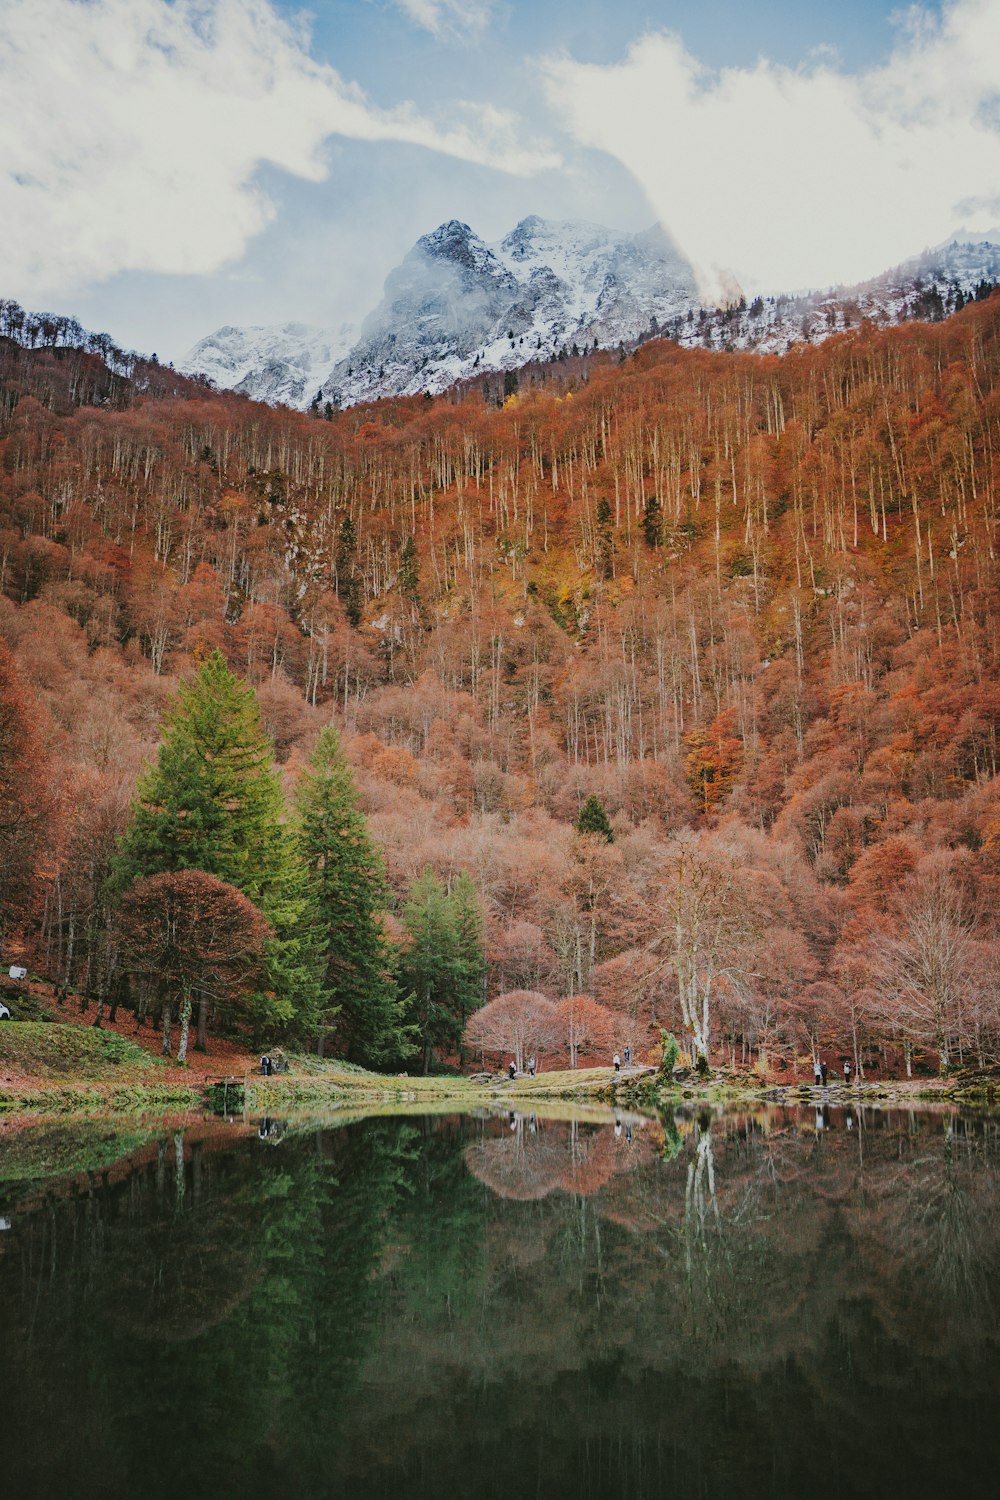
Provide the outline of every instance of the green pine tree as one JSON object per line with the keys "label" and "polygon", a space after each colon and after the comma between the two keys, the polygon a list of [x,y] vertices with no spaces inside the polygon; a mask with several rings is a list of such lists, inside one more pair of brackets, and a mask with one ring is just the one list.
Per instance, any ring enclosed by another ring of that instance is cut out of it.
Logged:
{"label": "green pine tree", "polygon": [[598,798],[592,794],[585,801],[576,820],[575,829],[578,835],[590,835],[602,838],[608,843],[614,842],[614,833],[604,806]]}
{"label": "green pine tree", "polygon": [[662,537],[662,510],[657,496],[653,493],[647,499],[644,511],[642,525],[644,540],[647,546],[651,548],[659,547]]}
{"label": "green pine tree", "polygon": [[185,869],[200,869],[238,888],[263,911],[276,932],[267,949],[267,990],[251,1000],[256,1030],[286,1025],[297,1015],[306,1025],[314,1023],[323,1007],[322,985],[323,955],[317,944],[317,914],[307,872],[299,859],[297,844],[283,825],[284,803],[268,737],[262,725],[254,689],[236,679],[218,650],[205,660],[193,681],[182,683],[166,721],[157,761],[139,781],[130,823],[118,851],[111,885],[118,891],[142,876]]}
{"label": "green pine tree", "polygon": [[404,922],[409,940],[401,955],[402,987],[410,993],[411,1012],[421,1046],[424,1072],[429,1072],[434,1051],[458,1052],[466,1018],[482,999],[482,920],[472,883],[465,876],[458,881],[451,896],[429,866],[413,882],[404,911]]}
{"label": "green pine tree", "polygon": [[484,921],[481,907],[474,883],[469,875],[463,871],[458,877],[452,889],[450,901],[454,922],[459,965],[455,995],[455,1003],[461,1026],[460,1037],[470,1014],[484,1003],[486,974]]}
{"label": "green pine tree", "polygon": [[316,891],[317,909],[325,944],[325,983],[329,1005],[322,1022],[321,1040],[332,1027],[334,1013],[338,1011],[337,1034],[351,1058],[374,1066],[402,1060],[414,1049],[392,973],[393,956],[381,917],[388,898],[381,859],[369,837],[352,776],[335,728],[323,729],[296,793],[297,839]]}
{"label": "green pine tree", "polygon": [[259,906],[281,862],[282,793],[273,765],[271,745],[261,723],[255,693],[232,674],[218,650],[205,661],[193,681],[181,683],[177,697],[164,722],[163,737],[156,763],[139,781],[130,823],[116,861],[117,884],[123,885],[145,875],[192,868],[203,870],[237,887]]}
{"label": "green pine tree", "polygon": [[595,512],[595,531],[596,537],[595,560],[595,569],[599,578],[607,580],[613,576],[615,547],[613,511],[606,497],[598,501]]}

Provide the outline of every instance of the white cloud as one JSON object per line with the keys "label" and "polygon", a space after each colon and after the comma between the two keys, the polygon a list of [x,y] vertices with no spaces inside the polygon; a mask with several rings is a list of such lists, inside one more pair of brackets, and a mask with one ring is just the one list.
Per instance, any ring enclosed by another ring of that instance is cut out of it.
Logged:
{"label": "white cloud", "polygon": [[481,35],[488,27],[494,8],[494,0],[396,0],[397,5],[411,21],[439,37],[447,34],[470,35]]}
{"label": "white cloud", "polygon": [[530,174],[558,163],[546,149],[519,145],[515,118],[502,111],[468,110],[468,124],[437,125],[409,105],[382,111],[329,66],[310,58],[307,33],[278,14],[266,0],[4,0],[0,4],[0,210],[3,293],[30,301],[63,295],[124,270],[205,274],[235,260],[275,212],[254,178],[263,163],[316,182],[328,175],[324,144],[334,134],[361,140],[407,142],[516,174]]}
{"label": "white cloud", "polygon": [[649,34],[637,42],[622,63],[604,67],[559,57],[542,64],[549,98],[577,141],[617,156],[641,183],[659,216],[704,276],[707,291],[716,293],[731,270],[746,290],[815,287],[865,278],[942,239],[956,228],[984,229],[1000,221],[1000,0],[951,0],[939,19],[914,6],[902,17],[896,46],[888,62],[865,73],[846,74],[823,53],[797,71],[763,59],[751,68],[729,68],[709,74],[671,33]]}

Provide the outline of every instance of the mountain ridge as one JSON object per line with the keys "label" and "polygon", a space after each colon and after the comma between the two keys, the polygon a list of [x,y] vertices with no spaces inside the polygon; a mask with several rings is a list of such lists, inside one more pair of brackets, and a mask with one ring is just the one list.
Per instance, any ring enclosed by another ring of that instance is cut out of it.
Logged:
{"label": "mountain ridge", "polygon": [[979,239],[964,231],[861,284],[747,300],[736,294],[726,307],[703,306],[695,273],[661,226],[625,234],[582,220],[549,220],[530,214],[498,241],[488,244],[466,223],[451,218],[420,238],[386,280],[382,300],[356,327],[346,324],[331,332],[294,322],[272,327],[226,325],[199,341],[180,363],[180,370],[272,404],[331,409],[386,397],[440,392],[462,380],[487,372],[503,374],[574,351],[637,345],[652,336],[666,335],[686,347],[782,353],[800,341],[818,342],[866,319],[884,325],[920,318],[936,321],[1000,280],[1000,230]]}

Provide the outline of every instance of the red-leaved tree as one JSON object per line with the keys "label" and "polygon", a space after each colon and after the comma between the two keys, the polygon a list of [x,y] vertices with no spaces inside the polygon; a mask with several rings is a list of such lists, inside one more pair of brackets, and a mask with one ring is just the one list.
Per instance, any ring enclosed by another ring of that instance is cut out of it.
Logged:
{"label": "red-leaved tree", "polygon": [[570,1055],[570,1067],[576,1069],[581,1048],[607,1047],[611,1039],[615,1019],[607,1009],[589,996],[575,995],[562,999],[555,1007],[552,1030],[553,1040],[568,1047]]}
{"label": "red-leaved tree", "polygon": [[536,1055],[551,1032],[555,1011],[554,1005],[541,992],[517,990],[500,996],[477,1011],[469,1018],[465,1033],[466,1046],[473,1050],[488,1053],[512,1054],[518,1070],[523,1071],[526,1059]]}
{"label": "red-leaved tree", "polygon": [[32,706],[21,686],[14,660],[7,647],[0,641],[0,948],[5,948],[12,934],[21,929],[30,915],[39,884],[46,838],[52,829],[53,801],[48,785],[48,770],[33,722]]}
{"label": "red-leaved tree", "polygon": [[199,1003],[199,1042],[202,1046],[208,1005],[233,1005],[259,980],[264,944],[272,932],[260,911],[237,889],[202,871],[188,870],[157,875],[137,881],[124,895],[118,914],[124,967],[137,978],[155,986],[163,999],[163,1051],[169,1055],[172,1012],[176,1001],[181,1028],[176,1060],[185,1061],[194,1000]]}

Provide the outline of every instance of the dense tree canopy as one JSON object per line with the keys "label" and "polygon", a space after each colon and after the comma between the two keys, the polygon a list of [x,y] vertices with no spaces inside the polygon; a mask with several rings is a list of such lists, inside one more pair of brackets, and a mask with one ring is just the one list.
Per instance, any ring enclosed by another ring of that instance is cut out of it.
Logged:
{"label": "dense tree canopy", "polygon": [[30,918],[42,875],[42,863],[54,810],[47,770],[34,718],[33,706],[22,688],[15,663],[7,646],[0,640],[0,958],[12,938],[19,935]]}

